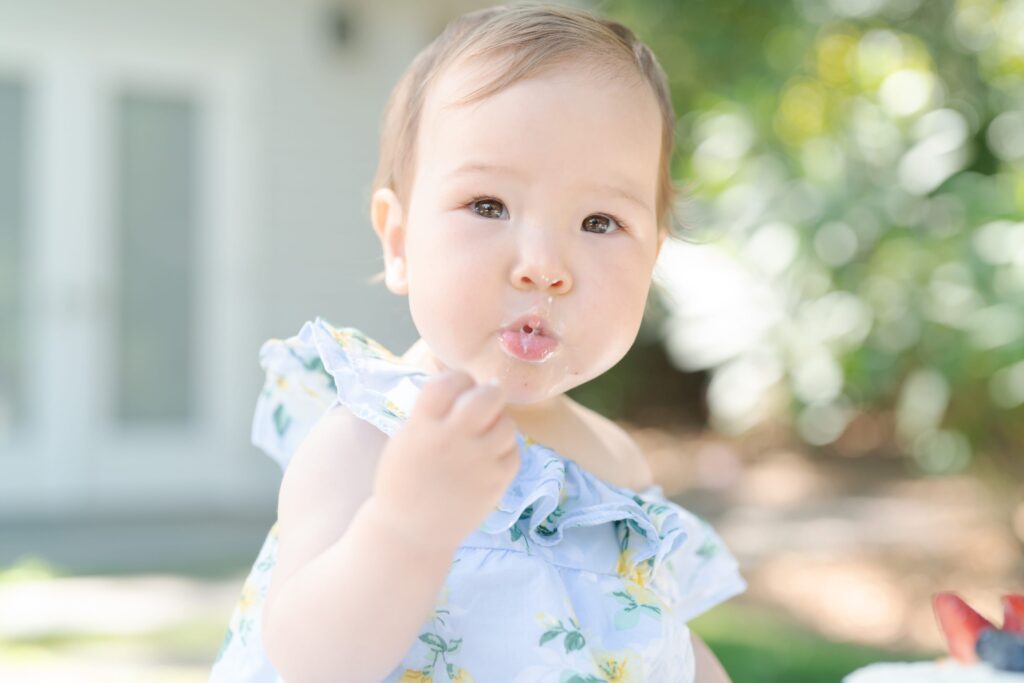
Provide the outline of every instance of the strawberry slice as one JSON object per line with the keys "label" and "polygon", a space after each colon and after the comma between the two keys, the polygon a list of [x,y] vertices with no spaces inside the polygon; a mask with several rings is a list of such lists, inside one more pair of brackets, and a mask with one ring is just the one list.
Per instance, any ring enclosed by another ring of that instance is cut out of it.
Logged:
{"label": "strawberry slice", "polygon": [[976,612],[958,594],[951,592],[940,592],[934,594],[932,598],[933,609],[941,629],[946,639],[948,652],[955,659],[964,664],[971,664],[978,661],[975,649],[980,632],[986,628],[995,628],[993,624]]}
{"label": "strawberry slice", "polygon": [[1018,633],[1024,633],[1024,595],[1020,594],[1007,594],[1002,596],[1001,600],[1004,608],[1004,619],[1003,630]]}

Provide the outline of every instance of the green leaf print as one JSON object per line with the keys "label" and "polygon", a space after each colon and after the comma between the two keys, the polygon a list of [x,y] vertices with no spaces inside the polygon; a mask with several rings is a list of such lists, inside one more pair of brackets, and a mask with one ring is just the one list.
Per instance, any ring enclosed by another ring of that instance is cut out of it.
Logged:
{"label": "green leaf print", "polygon": [[585,639],[581,633],[577,631],[567,633],[565,640],[565,647],[566,653],[582,649],[585,644]]}
{"label": "green leaf print", "polygon": [[638,603],[636,599],[628,593],[623,591],[617,591],[612,594],[618,601],[626,606],[623,610],[617,613],[614,618],[614,623],[617,629],[622,630],[634,628],[638,622],[641,613],[640,609],[647,609],[655,615],[660,616],[662,610],[657,606],[644,603]]}
{"label": "green leaf print", "polygon": [[605,679],[599,678],[593,675],[582,676],[578,674],[574,674],[571,678],[567,679],[565,683],[607,683]]}
{"label": "green leaf print", "polygon": [[522,539],[525,545],[526,550],[528,554],[532,554],[530,547],[530,540],[528,534],[524,533],[519,522],[531,512],[529,507],[523,514],[518,521],[509,528],[511,542],[515,542]]}
{"label": "green leaf print", "polygon": [[633,499],[639,506],[650,514],[655,515],[662,515],[670,509],[667,505],[655,502],[647,502],[638,496],[634,495]]}
{"label": "green leaf print", "polygon": [[[308,360],[298,353],[295,349],[290,346],[286,346],[287,351],[290,356],[300,363],[303,367],[307,369],[311,369],[311,360]],[[319,361],[319,355],[312,357],[317,361]]]}
{"label": "green leaf print", "polygon": [[629,519],[627,522],[628,526],[638,533],[647,538],[647,532],[641,527],[638,524],[634,519]]}
{"label": "green leaf print", "polygon": [[[559,619],[557,625],[550,628],[542,634],[539,641],[539,645],[543,645],[548,642],[556,638],[561,634],[566,634],[564,646],[567,653],[583,648],[586,642],[582,633],[577,630],[568,631]],[[578,628],[580,626],[570,617],[570,621]]]}
{"label": "green leaf print", "polygon": [[283,404],[279,404],[273,414],[274,426],[279,437],[283,436],[289,427],[292,421],[285,411]]}
{"label": "green leaf print", "polygon": [[628,593],[624,591],[615,591],[612,595],[625,605],[634,609],[637,605],[636,600]]}
{"label": "green leaf print", "polygon": [[533,507],[532,505],[525,508],[515,523],[510,527],[510,531],[513,541],[518,540],[519,537],[523,536],[523,532],[520,528],[520,523],[525,520],[528,521],[533,512]]}
{"label": "green leaf print", "polygon": [[621,536],[619,542],[619,551],[624,552],[629,545],[630,530],[628,525],[623,524],[624,520],[616,520],[614,522],[617,534],[621,529]]}
{"label": "green leaf print", "polygon": [[288,353],[301,364],[306,371],[311,372],[317,372],[322,374],[327,380],[331,390],[336,393],[337,389],[333,376],[328,372],[324,366],[320,355],[315,355],[308,359],[304,358],[293,349],[289,348]]}
{"label": "green leaf print", "polygon": [[[539,525],[537,528],[537,532],[544,537],[550,537],[557,533],[557,521],[565,512],[561,505],[559,505],[545,518],[545,524]],[[551,526],[547,526],[549,523]]]}
{"label": "green leaf print", "polygon": [[719,548],[715,542],[708,537],[697,552],[700,557],[707,559],[714,557],[718,553]]}
{"label": "green leaf print", "polygon": [[443,652],[447,651],[447,644],[442,638],[432,633],[420,634],[419,639],[427,644],[434,652]]}
{"label": "green leaf print", "polygon": [[562,633],[564,629],[559,628],[555,629],[551,629],[545,632],[541,637],[539,643],[540,645],[544,645],[547,642],[557,637],[561,633]]}
{"label": "green leaf print", "polygon": [[447,652],[456,652],[461,644],[462,638],[451,641],[448,645]]}
{"label": "green leaf print", "polygon": [[447,663],[447,672],[450,679],[453,679],[456,671],[456,667],[451,663]]}

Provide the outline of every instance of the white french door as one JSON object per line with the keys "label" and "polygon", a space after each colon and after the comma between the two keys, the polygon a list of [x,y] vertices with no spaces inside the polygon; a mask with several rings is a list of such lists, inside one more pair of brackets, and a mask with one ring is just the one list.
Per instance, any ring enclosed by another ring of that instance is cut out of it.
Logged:
{"label": "white french door", "polygon": [[228,56],[195,51],[195,46],[126,48],[123,41],[67,34],[4,36],[0,27],[0,514],[149,511],[205,504],[219,496],[241,495],[236,454],[248,433],[244,421],[252,406],[240,411],[232,388],[255,361],[238,353],[246,325],[244,282],[249,207],[247,148],[248,71]]}

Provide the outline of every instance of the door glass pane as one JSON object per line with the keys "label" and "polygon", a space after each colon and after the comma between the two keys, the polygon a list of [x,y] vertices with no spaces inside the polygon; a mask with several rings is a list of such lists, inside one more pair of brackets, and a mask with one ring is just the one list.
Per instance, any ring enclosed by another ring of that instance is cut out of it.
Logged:
{"label": "door glass pane", "polygon": [[25,262],[25,239],[26,141],[27,131],[26,104],[27,98],[25,85],[15,81],[0,79],[0,436],[13,433],[24,425],[26,416],[26,393],[25,388],[27,359],[24,354],[25,311],[23,307],[27,269]]}
{"label": "door glass pane", "polygon": [[117,200],[118,270],[115,365],[117,372],[117,418],[123,422],[181,421],[189,419],[195,378],[194,285],[197,208],[197,114],[194,102],[187,99],[126,93],[118,100]]}

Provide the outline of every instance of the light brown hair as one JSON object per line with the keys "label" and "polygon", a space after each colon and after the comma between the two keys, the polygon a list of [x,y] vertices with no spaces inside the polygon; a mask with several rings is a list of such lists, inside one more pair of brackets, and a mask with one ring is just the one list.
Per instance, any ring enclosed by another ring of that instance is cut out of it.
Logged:
{"label": "light brown hair", "polygon": [[381,130],[378,166],[371,192],[387,187],[394,191],[402,205],[407,207],[416,166],[416,153],[420,119],[428,91],[446,69],[462,59],[486,59],[497,63],[496,78],[481,85],[455,105],[470,104],[495,94],[517,82],[555,66],[577,63],[609,76],[641,78],[649,84],[657,99],[662,119],[662,128],[656,208],[658,231],[672,234],[673,210],[678,192],[671,178],[671,159],[675,141],[675,117],[665,74],[651,50],[626,26],[579,8],[532,2],[514,5],[499,5],[467,13],[451,21],[440,35],[417,55],[394,87],[384,110]]}

